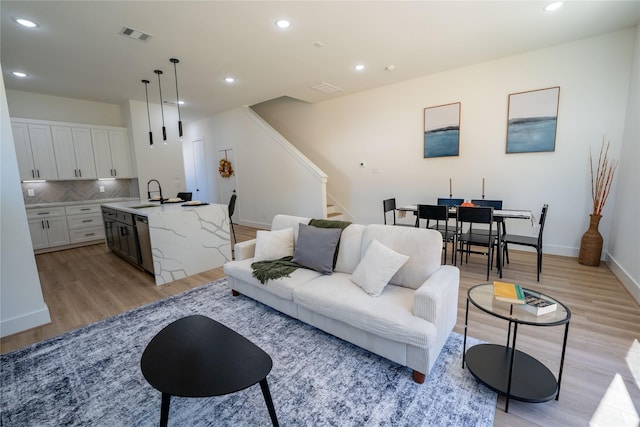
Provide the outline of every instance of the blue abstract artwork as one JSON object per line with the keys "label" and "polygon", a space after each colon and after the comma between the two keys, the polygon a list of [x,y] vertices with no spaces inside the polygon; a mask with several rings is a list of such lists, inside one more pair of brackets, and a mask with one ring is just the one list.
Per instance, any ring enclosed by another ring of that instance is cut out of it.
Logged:
{"label": "blue abstract artwork", "polygon": [[555,144],[557,124],[557,117],[559,98],[559,87],[512,94],[509,97],[509,111],[507,135],[507,144],[506,153],[542,152],[555,151]]}
{"label": "blue abstract artwork", "polygon": [[459,155],[460,117],[460,103],[455,103],[428,108],[425,108],[424,119],[424,158],[446,157]]}

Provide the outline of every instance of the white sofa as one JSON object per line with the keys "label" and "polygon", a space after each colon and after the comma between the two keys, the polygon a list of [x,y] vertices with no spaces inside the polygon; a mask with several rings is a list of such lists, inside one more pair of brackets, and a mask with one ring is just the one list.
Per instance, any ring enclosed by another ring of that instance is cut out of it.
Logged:
{"label": "white sofa", "polygon": [[[251,265],[254,261],[255,240],[238,243],[235,247],[235,261],[227,262],[224,266],[228,284],[234,295],[243,294],[338,337],[412,369],[414,381],[423,383],[456,323],[459,285],[459,270],[454,266],[441,265],[442,238],[440,233],[434,230],[373,224],[366,226],[352,223],[342,231],[334,273],[326,275],[304,268],[297,269],[290,276],[261,283],[253,277]],[[400,254],[408,255],[409,259],[394,275],[379,296],[372,297],[350,279],[373,238]],[[272,221],[272,231],[293,228],[296,242],[299,223],[307,224],[311,219],[278,214]]]}

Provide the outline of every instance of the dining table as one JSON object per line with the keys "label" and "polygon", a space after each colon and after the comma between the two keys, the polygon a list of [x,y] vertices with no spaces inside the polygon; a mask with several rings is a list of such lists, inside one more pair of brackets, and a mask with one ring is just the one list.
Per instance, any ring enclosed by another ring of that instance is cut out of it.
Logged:
{"label": "dining table", "polygon": [[[528,210],[506,209],[493,209],[493,218],[498,221],[503,221],[506,219],[526,219],[531,221],[532,227],[535,226],[535,219],[532,211]],[[398,207],[397,209],[400,213],[401,218],[403,214],[412,213],[417,216],[418,210],[418,204],[411,204]],[[499,277],[502,278],[502,238],[497,238],[497,251],[498,255],[497,262],[497,268],[499,273]],[[454,206],[449,208],[449,218],[456,218],[457,208]],[[418,217],[416,220],[416,228],[418,225]]]}

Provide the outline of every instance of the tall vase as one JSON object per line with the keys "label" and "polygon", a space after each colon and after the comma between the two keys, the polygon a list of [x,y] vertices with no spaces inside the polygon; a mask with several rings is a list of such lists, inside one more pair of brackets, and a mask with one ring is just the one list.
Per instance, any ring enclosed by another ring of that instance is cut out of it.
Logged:
{"label": "tall vase", "polygon": [[603,239],[598,230],[598,226],[602,216],[601,215],[591,214],[590,217],[590,224],[588,229],[584,234],[581,241],[578,263],[589,266],[599,266],[603,243]]}

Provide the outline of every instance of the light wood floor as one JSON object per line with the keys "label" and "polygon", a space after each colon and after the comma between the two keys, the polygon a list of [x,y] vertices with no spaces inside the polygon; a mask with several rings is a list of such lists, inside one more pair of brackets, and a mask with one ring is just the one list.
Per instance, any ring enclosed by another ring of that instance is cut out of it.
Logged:
{"label": "light wood floor", "polygon": [[[639,426],[640,420],[640,308],[622,285],[604,264],[599,267],[583,267],[573,258],[545,255],[541,280],[537,284],[535,276],[535,254],[515,251],[512,247],[510,264],[505,267],[504,278],[547,293],[564,302],[572,312],[560,399],[542,403],[527,403],[512,401],[508,413],[504,412],[504,398],[498,398],[495,426]],[[225,276],[219,268],[162,286],[155,286],[152,276],[144,273],[112,254],[102,244],[40,255],[36,257],[45,300],[52,316],[52,323],[4,338],[0,342],[0,352],[11,351],[133,308],[201,285]],[[518,348],[538,358],[557,374],[560,360],[563,327],[541,327],[521,326],[518,336]],[[467,289],[476,284],[486,282],[484,258],[475,254],[467,265],[462,265],[457,325],[455,331],[463,333]],[[471,307],[469,319],[469,335],[491,342],[502,343],[506,340],[506,323]],[[238,242],[255,237],[255,229],[236,226]]]}

